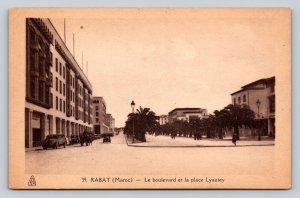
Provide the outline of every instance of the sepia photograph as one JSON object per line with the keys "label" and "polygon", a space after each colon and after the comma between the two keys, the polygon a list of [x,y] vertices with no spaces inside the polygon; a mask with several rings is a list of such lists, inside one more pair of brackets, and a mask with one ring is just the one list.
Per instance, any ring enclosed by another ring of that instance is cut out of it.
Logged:
{"label": "sepia photograph", "polygon": [[287,189],[291,187],[291,40],[291,11],[286,8],[16,8],[10,10],[9,91],[10,98],[9,113],[9,187],[20,189],[52,189],[56,188],[73,189]]}

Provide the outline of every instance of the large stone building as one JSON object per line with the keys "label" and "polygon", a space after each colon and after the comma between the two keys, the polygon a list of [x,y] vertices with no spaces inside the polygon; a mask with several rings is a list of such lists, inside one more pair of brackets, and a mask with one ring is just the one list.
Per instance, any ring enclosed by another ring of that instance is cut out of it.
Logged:
{"label": "large stone building", "polygon": [[[231,94],[232,104],[246,105],[250,106],[248,107],[255,112],[256,119],[261,119],[264,123],[262,133],[261,135],[266,136],[270,136],[275,137],[275,77],[270,77],[272,78],[267,78],[258,80],[250,83],[244,86],[238,91]],[[249,136],[254,131],[244,129],[241,131],[242,135]]]}
{"label": "large stone building", "polygon": [[107,119],[106,108],[106,103],[103,97],[93,97],[93,130],[95,134],[101,134],[106,133],[109,131],[109,127]]}
{"label": "large stone building", "polygon": [[169,123],[173,123],[174,121],[179,120],[188,121],[188,122],[192,119],[200,118],[201,119],[206,117],[207,115],[207,111],[206,109],[198,108],[176,108],[171,111],[170,111],[168,115],[168,119]]}
{"label": "large stone building", "polygon": [[65,134],[66,137],[70,137],[71,134],[78,135],[85,130],[92,130],[92,88],[91,84],[68,49],[49,19],[28,18],[26,21],[26,84],[25,112],[25,148],[39,146],[48,134]]}

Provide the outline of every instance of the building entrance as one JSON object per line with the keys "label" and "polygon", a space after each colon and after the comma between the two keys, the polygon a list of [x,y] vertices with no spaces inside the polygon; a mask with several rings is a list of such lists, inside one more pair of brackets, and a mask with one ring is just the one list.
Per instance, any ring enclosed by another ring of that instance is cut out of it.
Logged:
{"label": "building entrance", "polygon": [[32,133],[32,138],[33,144],[32,142],[33,146],[34,147],[41,146],[42,142],[41,137],[41,129],[39,128],[33,128]]}

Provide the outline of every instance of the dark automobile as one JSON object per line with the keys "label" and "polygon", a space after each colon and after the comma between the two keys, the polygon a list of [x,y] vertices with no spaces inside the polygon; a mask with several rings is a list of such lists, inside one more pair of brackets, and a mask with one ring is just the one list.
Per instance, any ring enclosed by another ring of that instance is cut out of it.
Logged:
{"label": "dark automobile", "polygon": [[111,140],[110,135],[104,135],[103,139],[103,143],[108,142],[106,143],[111,143]]}
{"label": "dark automobile", "polygon": [[80,140],[79,136],[73,135],[71,135],[70,139],[71,139],[70,143],[71,145],[76,144],[80,142]]}
{"label": "dark automobile", "polygon": [[60,146],[63,145],[65,149],[67,143],[65,135],[61,134],[50,134],[52,135],[48,135],[42,145],[43,149],[46,150],[47,148],[51,148],[56,149]]}

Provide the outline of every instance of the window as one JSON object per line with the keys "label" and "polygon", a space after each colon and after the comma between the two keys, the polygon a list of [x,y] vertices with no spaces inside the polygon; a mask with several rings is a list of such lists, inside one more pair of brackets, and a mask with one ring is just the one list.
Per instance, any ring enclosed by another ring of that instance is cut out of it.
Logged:
{"label": "window", "polygon": [[99,123],[99,119],[97,117],[96,119],[96,123]]}
{"label": "window", "polygon": [[99,112],[96,112],[96,116],[99,116]]}
{"label": "window", "polygon": [[94,108],[97,110],[99,110],[99,107],[97,106]]}
{"label": "window", "polygon": [[65,114],[65,101],[63,101],[63,111]]}
{"label": "window", "polygon": [[60,93],[62,93],[62,82],[60,80]]}
{"label": "window", "polygon": [[60,111],[62,111],[62,99],[60,99]]}
{"label": "window", "polygon": [[56,72],[58,72],[58,59],[56,57],[55,62],[56,68]]}
{"label": "window", "polygon": [[50,93],[50,102],[51,100],[50,106],[53,107],[53,95],[54,94]]}
{"label": "window", "polygon": [[48,48],[49,58],[51,61],[50,66],[52,67],[53,66],[52,61],[53,63],[53,56],[52,51],[51,53],[49,49]]}
{"label": "window", "polygon": [[65,97],[65,84],[63,84],[63,94]]}
{"label": "window", "polygon": [[65,80],[65,67],[63,65],[63,77]]}
{"label": "window", "polygon": [[234,104],[236,104],[236,98],[234,98]]}
{"label": "window", "polygon": [[241,98],[239,96],[238,98],[238,104],[242,103],[241,102]]}
{"label": "window", "polygon": [[39,81],[39,94],[38,92],[39,96],[39,99],[40,101],[44,101],[44,88],[45,90],[44,82],[43,81]]}
{"label": "window", "polygon": [[243,102],[246,102],[246,95],[243,95]]}
{"label": "window", "polygon": [[58,78],[56,76],[56,91],[58,91]]}
{"label": "window", "polygon": [[59,66],[59,73],[61,76],[62,72],[62,66],[60,61]]}
{"label": "window", "polygon": [[274,113],[275,111],[275,95],[273,95],[269,97],[269,107],[270,113]]}
{"label": "window", "polygon": [[56,95],[56,110],[58,110],[58,97]]}

